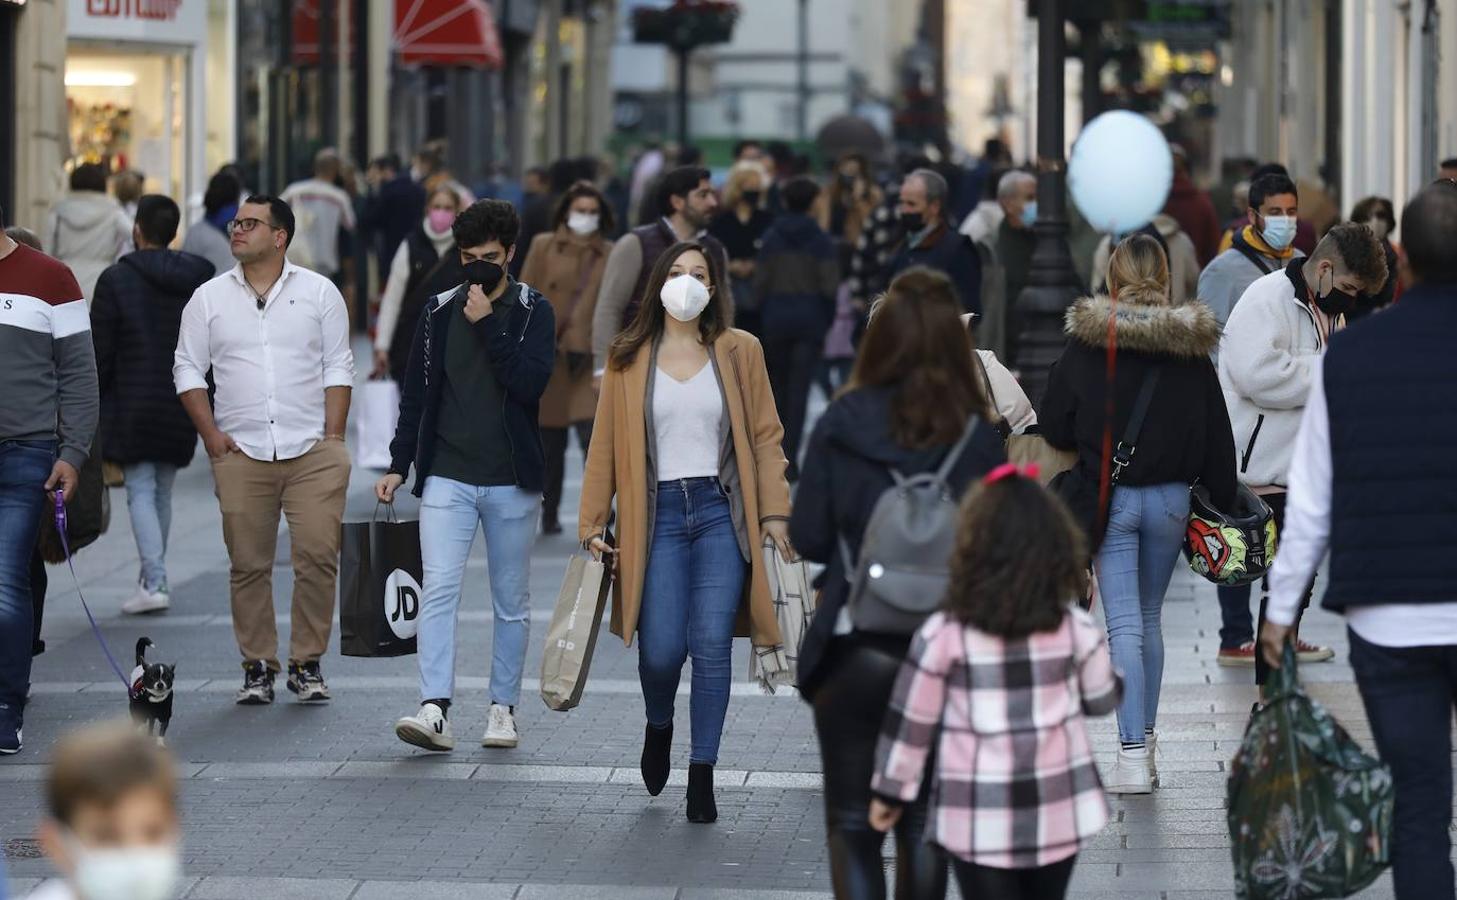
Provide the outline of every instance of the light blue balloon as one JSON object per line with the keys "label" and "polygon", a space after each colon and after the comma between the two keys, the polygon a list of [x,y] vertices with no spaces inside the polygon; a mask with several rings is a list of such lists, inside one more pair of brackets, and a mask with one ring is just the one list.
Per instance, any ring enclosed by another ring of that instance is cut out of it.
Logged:
{"label": "light blue balloon", "polygon": [[1074,145],[1068,171],[1069,186],[1074,201],[1086,220],[1098,231],[1118,235],[1128,234],[1145,226],[1163,209],[1172,183],[1173,163],[1168,143],[1157,127],[1144,116],[1121,110],[1101,114],[1086,125]]}

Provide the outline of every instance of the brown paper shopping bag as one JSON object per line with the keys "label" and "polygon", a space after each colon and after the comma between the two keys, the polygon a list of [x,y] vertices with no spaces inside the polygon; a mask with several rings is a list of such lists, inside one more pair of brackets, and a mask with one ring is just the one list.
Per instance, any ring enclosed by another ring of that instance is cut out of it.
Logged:
{"label": "brown paper shopping bag", "polygon": [[577,706],[582,696],[612,580],[606,563],[592,560],[589,555],[579,554],[571,557],[547,633],[541,672],[541,696],[546,705],[553,710],[566,711]]}

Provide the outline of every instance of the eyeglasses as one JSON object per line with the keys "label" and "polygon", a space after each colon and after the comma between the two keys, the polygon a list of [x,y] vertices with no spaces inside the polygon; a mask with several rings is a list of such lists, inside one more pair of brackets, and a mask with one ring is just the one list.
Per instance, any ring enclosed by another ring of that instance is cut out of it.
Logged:
{"label": "eyeglasses", "polygon": [[227,232],[230,236],[235,233],[239,232],[246,233],[252,232],[256,227],[260,225],[273,230],[284,230],[278,226],[275,226],[268,222],[251,217],[234,219],[228,222],[226,228]]}

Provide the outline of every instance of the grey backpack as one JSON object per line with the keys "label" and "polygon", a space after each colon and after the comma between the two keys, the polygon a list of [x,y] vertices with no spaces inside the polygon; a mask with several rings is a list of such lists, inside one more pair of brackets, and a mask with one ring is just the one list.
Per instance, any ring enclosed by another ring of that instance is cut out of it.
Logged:
{"label": "grey backpack", "polygon": [[854,627],[861,631],[911,636],[933,612],[940,608],[948,587],[950,561],[955,542],[959,504],[948,479],[980,422],[973,416],[937,471],[908,477],[891,468],[894,484],[878,497],[863,535],[858,562],[854,560],[843,534],[838,539],[849,588],[848,611]]}

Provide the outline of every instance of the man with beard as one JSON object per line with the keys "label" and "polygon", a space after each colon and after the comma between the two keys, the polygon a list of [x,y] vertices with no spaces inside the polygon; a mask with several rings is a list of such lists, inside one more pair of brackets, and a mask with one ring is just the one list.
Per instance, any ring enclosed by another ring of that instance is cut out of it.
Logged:
{"label": "man with beard", "polygon": [[668,172],[659,183],[659,216],[657,221],[636,228],[616,242],[607,260],[592,326],[594,369],[599,378],[606,365],[607,353],[612,341],[636,316],[648,278],[660,255],[676,243],[686,240],[700,240],[719,256],[722,271],[727,271],[727,252],[718,240],[704,231],[720,205],[708,170],[697,166],[683,166]]}

